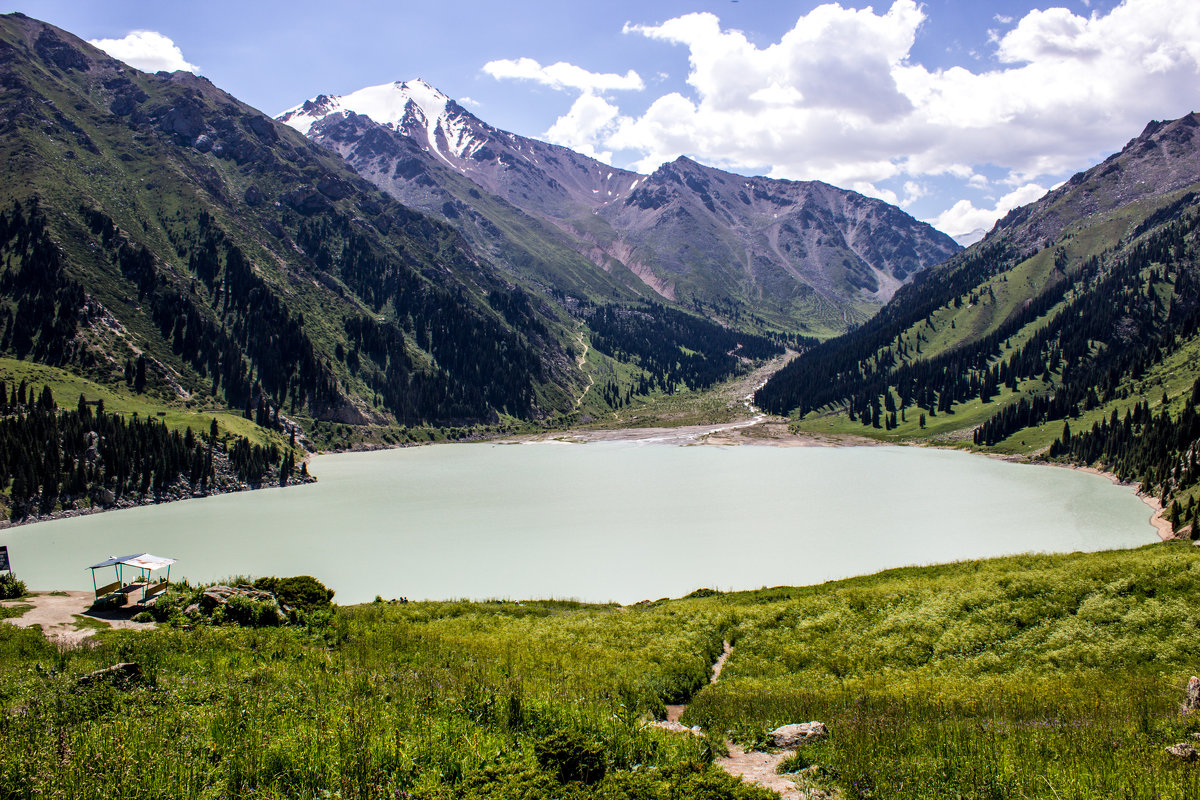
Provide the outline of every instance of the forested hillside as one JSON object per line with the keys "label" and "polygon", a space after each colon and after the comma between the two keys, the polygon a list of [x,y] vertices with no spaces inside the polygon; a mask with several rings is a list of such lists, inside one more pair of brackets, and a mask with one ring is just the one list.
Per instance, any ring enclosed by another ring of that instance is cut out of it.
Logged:
{"label": "forested hillside", "polygon": [[[189,73],[142,75],[54,28],[11,14],[0,32],[6,123],[0,137],[7,172],[5,205],[6,295],[15,307],[9,353],[86,372],[100,380],[115,380],[127,359],[144,359],[147,389],[167,399],[202,396],[237,409],[259,406],[304,417],[356,422],[393,418],[404,423],[478,421],[501,414],[527,418],[565,405],[581,379],[560,343],[565,329],[549,306],[535,307],[470,251],[454,231],[400,206],[354,175],[341,161]],[[31,332],[32,308],[44,309],[55,291],[55,321]]]}
{"label": "forested hillside", "polygon": [[[1078,208],[1076,195],[1121,189],[1110,184],[1115,171],[1132,173],[1123,180],[1139,183],[1157,162],[1144,161],[1147,145],[1176,147],[1168,160],[1180,164],[1183,143],[1194,149],[1192,117],[1151,127],[1120,154],[1070,182],[1068,193],[1056,193],[1012,215],[978,246],[901,290],[891,304],[859,330],[817,346],[783,370],[757,394],[761,405],[777,413],[791,413],[800,427],[836,426],[835,418],[886,438],[930,437],[1012,452],[1024,452],[1100,465],[1163,499],[1182,503],[1173,513],[1181,527],[1195,514],[1195,489],[1200,482],[1197,455],[1200,361],[1200,200],[1190,187],[1070,218],[1066,211]],[[1058,239],[1030,248],[1029,230],[1018,222],[1045,227],[1051,218],[1060,229]]]}
{"label": "forested hillside", "polygon": [[[544,281],[556,261],[553,248],[539,251],[539,270],[523,277],[480,256],[455,229],[400,204],[355,174],[341,158],[188,72],[142,74],[59,29],[15,13],[0,18],[0,298],[0,360],[9,359],[8,381],[32,380],[37,367],[52,367],[60,398],[82,383],[87,404],[116,392],[122,408],[149,416],[167,408],[173,429],[203,434],[212,418],[231,411],[251,423],[242,433],[271,456],[270,475],[286,470],[284,440],[315,447],[431,440],[434,431],[570,420],[571,413],[605,413],[638,397],[704,388],[738,371],[744,357],[765,358],[775,346],[665,306],[611,307],[612,317],[643,319],[636,344],[614,324],[596,331],[591,303]],[[74,503],[47,490],[33,503],[42,512]],[[174,467],[150,468],[150,487],[172,484]],[[608,369],[604,391],[589,392],[597,360]],[[120,474],[143,476],[146,472],[131,453]],[[607,303],[628,302],[636,295],[595,291]],[[9,491],[7,512],[30,504]],[[66,465],[70,443],[60,439],[58,458]],[[562,268],[579,268],[575,255]]]}

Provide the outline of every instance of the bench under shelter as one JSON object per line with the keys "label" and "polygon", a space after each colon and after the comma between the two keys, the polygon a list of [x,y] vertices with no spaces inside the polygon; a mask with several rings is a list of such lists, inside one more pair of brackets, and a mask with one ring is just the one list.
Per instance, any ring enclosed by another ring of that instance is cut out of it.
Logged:
{"label": "bench under shelter", "polygon": [[[141,597],[134,602],[144,605],[168,587],[170,567],[177,560],[146,553],[125,556],[113,556],[90,567],[96,599],[119,591],[131,599],[140,591]],[[101,586],[97,584],[96,571],[111,568],[115,571],[116,580]],[[160,573],[160,577],[156,579],[154,573]],[[126,580],[127,573],[131,579]]]}

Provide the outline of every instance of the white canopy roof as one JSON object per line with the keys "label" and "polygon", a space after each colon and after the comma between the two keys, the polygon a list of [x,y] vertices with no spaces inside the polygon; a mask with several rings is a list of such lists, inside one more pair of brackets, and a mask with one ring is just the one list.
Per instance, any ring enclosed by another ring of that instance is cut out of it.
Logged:
{"label": "white canopy roof", "polygon": [[89,567],[93,570],[118,564],[130,566],[137,569],[154,570],[164,568],[177,562],[177,560],[146,553],[116,557],[112,557]]}

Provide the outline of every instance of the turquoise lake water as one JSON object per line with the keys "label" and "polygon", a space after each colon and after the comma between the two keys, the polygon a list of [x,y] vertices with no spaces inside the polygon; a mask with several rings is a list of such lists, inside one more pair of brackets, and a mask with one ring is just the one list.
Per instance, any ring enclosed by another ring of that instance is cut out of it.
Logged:
{"label": "turquoise lake water", "polygon": [[87,566],[109,556],[146,551],[179,559],[170,576],[209,581],[234,575],[314,575],[335,589],[340,603],[366,602],[374,598],[574,598],[627,603],[688,593],[697,588],[739,589],[808,584],[895,567],[1028,552],[1070,552],[1133,547],[1156,541],[1148,507],[1129,489],[1080,471],[1002,462],[977,455],[913,447],[726,447],[604,442],[600,443],[460,444],[317,457],[309,465],[317,484],[234,494],[28,525],[0,532],[18,575],[35,589],[91,589]]}

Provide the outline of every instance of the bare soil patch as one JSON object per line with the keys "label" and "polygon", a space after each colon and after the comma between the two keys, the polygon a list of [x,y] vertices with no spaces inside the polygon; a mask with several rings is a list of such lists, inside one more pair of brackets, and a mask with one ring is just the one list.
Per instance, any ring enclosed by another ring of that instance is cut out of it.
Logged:
{"label": "bare soil patch", "polygon": [[10,624],[25,628],[38,626],[47,638],[65,644],[74,645],[93,635],[96,631],[108,628],[124,628],[137,629],[154,627],[154,623],[135,623],[130,618],[135,611],[92,612],[88,610],[93,600],[92,593],[84,591],[63,592],[34,592],[23,598],[0,602],[0,606],[13,607],[32,605],[30,609],[20,616],[4,620],[2,624]]}

